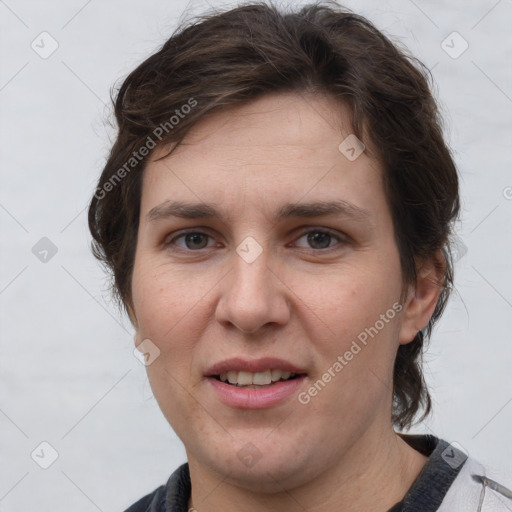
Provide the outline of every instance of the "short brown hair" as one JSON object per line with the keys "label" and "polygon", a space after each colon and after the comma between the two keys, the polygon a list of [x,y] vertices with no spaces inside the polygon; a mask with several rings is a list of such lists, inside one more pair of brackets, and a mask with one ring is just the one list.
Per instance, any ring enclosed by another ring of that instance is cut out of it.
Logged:
{"label": "short brown hair", "polygon": [[118,133],[90,204],[88,215],[93,253],[112,274],[114,295],[126,312],[131,302],[131,279],[137,240],[143,169],[153,147],[181,142],[192,127],[208,113],[276,92],[309,92],[328,95],[350,108],[353,133],[362,140],[384,167],[383,186],[391,212],[401,264],[404,289],[417,281],[417,258],[431,258],[441,249],[445,262],[436,261],[443,275],[442,290],[434,312],[427,326],[408,344],[399,346],[394,369],[392,421],[399,428],[410,427],[417,414],[423,410],[422,420],[431,410],[431,401],[423,376],[421,362],[423,345],[445,308],[453,283],[453,267],[449,237],[460,208],[457,170],[444,140],[438,109],[430,90],[431,76],[427,69],[386,37],[367,20],[331,2],[317,2],[291,12],[282,11],[272,4],[252,2],[237,8],[204,16],[178,29],[162,47],[130,73],[119,89],[114,107]]}

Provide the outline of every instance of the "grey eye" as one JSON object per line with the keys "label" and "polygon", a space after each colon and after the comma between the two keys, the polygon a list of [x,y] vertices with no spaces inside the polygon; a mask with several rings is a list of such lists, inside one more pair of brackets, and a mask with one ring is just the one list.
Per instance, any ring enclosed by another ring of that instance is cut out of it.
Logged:
{"label": "grey eye", "polygon": [[328,248],[332,239],[332,235],[324,232],[312,232],[307,234],[307,240],[311,247],[317,249],[321,249]]}
{"label": "grey eye", "polygon": [[188,249],[201,249],[206,247],[208,243],[208,235],[200,233],[190,233],[185,235],[185,243]]}

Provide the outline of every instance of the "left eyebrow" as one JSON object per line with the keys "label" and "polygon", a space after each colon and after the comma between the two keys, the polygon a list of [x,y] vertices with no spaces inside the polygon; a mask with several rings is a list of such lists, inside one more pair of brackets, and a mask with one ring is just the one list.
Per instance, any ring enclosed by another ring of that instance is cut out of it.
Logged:
{"label": "left eyebrow", "polygon": [[337,215],[361,222],[370,220],[371,216],[370,212],[354,204],[344,200],[339,200],[335,201],[325,201],[305,203],[287,204],[281,207],[278,212],[277,217],[283,219],[293,217],[317,217],[329,215]]}
{"label": "left eyebrow", "polygon": [[[277,220],[285,219],[293,217],[303,217],[310,218],[331,215],[336,215],[359,222],[367,222],[373,225],[370,212],[354,204],[344,200],[339,200],[335,201],[321,201],[305,203],[289,203],[284,205],[279,208],[275,216]],[[175,217],[191,219],[204,219],[215,218],[222,219],[223,217],[216,205],[204,203],[186,203],[179,201],[167,201],[149,210],[146,216],[147,222],[155,222],[159,220],[171,217]]]}

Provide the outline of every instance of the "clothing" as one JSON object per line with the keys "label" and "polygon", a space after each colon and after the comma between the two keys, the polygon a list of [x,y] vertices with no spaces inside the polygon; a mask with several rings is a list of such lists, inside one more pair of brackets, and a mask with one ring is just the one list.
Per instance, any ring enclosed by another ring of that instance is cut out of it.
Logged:
{"label": "clothing", "polygon": [[[429,458],[424,467],[402,501],[393,506],[388,512],[512,512],[512,491],[488,477],[483,467],[452,445],[431,435],[400,435],[409,445]],[[188,503],[191,491],[191,485],[188,464],[183,464],[172,474],[167,483],[141,499],[124,512],[188,512]]]}

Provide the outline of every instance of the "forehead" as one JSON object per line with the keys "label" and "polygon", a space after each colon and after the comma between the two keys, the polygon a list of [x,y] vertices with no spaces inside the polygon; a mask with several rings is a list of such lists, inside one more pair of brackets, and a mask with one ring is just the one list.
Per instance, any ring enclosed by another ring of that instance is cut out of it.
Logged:
{"label": "forehead", "polygon": [[141,209],[147,211],[159,203],[173,198],[198,202],[218,202],[226,208],[235,207],[236,198],[243,196],[245,206],[251,204],[255,206],[281,202],[292,203],[307,198],[313,200],[350,200],[370,204],[376,200],[375,195],[382,195],[380,164],[364,153],[352,161],[340,149],[340,145],[351,133],[349,108],[325,95],[283,93],[264,96],[249,103],[216,112],[197,123],[178,147],[168,157],[169,148],[157,148],[145,170]]}
{"label": "forehead", "polygon": [[[299,93],[286,93],[269,94],[243,104],[232,106],[207,114],[193,127],[184,140],[173,153],[174,155],[187,151],[191,146],[200,147],[204,154],[221,150],[226,157],[233,153],[240,157],[238,150],[244,145],[248,151],[257,150],[258,146],[264,146],[266,150],[278,150],[285,145],[287,150],[318,147],[324,148],[330,143],[336,143],[341,135],[351,133],[349,107],[324,94]],[[170,150],[165,147],[158,147],[153,154],[153,160],[165,154]]]}

